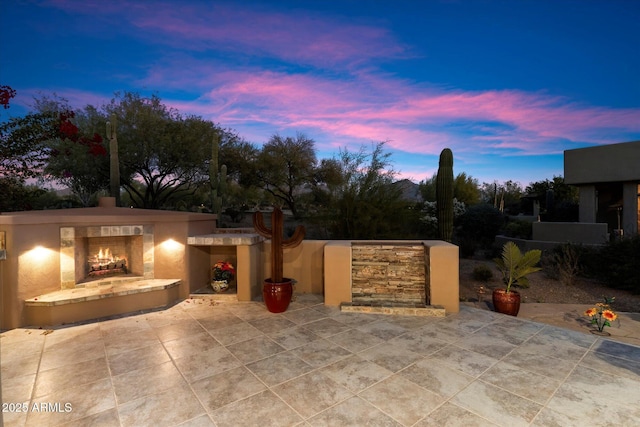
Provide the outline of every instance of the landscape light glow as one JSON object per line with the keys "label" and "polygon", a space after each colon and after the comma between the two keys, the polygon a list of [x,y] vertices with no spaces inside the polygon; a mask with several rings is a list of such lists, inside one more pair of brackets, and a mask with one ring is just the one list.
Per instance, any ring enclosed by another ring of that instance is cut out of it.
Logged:
{"label": "landscape light glow", "polygon": [[184,248],[184,247],[185,246],[173,239],[168,239],[161,243],[161,245],[162,249],[167,251],[174,252]]}

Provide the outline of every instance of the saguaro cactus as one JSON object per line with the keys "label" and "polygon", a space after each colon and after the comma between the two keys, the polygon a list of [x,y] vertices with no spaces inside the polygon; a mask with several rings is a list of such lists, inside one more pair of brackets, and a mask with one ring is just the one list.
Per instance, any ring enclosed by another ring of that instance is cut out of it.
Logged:
{"label": "saguaro cactus", "polygon": [[263,217],[261,212],[255,212],[253,218],[253,223],[254,227],[259,234],[266,238],[271,239],[271,282],[276,283],[283,282],[283,248],[292,248],[298,246],[304,238],[305,232],[304,226],[299,225],[292,236],[287,239],[283,239],[283,224],[284,220],[282,211],[278,208],[274,207],[271,218],[271,229],[267,228],[264,223]]}
{"label": "saguaro cactus", "polygon": [[449,242],[452,240],[453,228],[453,156],[452,152],[449,148],[445,148],[440,154],[439,167],[436,179],[436,195],[438,228],[439,238]]}
{"label": "saguaro cactus", "polygon": [[224,197],[226,190],[227,168],[224,164],[218,169],[219,157],[219,135],[216,133],[213,138],[212,147],[212,155],[210,163],[210,169],[209,173],[210,177],[211,195],[211,206],[212,212],[218,215],[218,221],[219,221],[224,201]]}
{"label": "saguaro cactus", "polygon": [[116,199],[116,206],[120,206],[120,179],[119,160],[118,151],[116,115],[112,114],[109,121],[106,122],[106,134],[109,141],[110,163],[110,195]]}

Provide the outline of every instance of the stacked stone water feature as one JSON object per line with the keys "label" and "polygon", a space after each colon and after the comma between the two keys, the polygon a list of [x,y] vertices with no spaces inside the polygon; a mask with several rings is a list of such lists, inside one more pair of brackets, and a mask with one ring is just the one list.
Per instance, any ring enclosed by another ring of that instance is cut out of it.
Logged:
{"label": "stacked stone water feature", "polygon": [[426,281],[424,248],[422,244],[413,244],[385,242],[383,243],[353,243],[352,248],[352,298],[354,303],[383,303],[426,304],[426,299],[425,281]]}
{"label": "stacked stone water feature", "polygon": [[352,242],[352,276],[352,301],[341,305],[341,311],[424,316],[445,316],[445,309],[441,307],[431,306],[428,300],[429,296],[427,263],[424,242],[412,242],[371,241],[367,242]]}

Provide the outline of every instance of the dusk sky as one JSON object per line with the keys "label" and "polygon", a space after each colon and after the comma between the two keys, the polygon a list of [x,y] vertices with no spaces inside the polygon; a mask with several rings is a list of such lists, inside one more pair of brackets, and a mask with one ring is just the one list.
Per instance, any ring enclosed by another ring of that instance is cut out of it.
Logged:
{"label": "dusk sky", "polygon": [[302,133],[315,141],[319,158],[332,157],[343,147],[351,151],[385,140],[398,176],[416,181],[431,177],[437,169],[439,152],[448,146],[454,152],[454,174],[465,172],[481,182],[515,180],[524,185],[563,174],[563,150],[640,139],[640,0],[526,0],[444,1],[428,0],[208,1],[0,0],[3,32],[0,41],[0,85],[9,85],[17,91],[9,110],[0,110],[0,120],[23,115],[31,108],[34,96],[58,94],[76,107],[106,104],[116,92],[133,91],[145,96],[155,94],[184,115],[194,114],[236,131],[249,142],[260,145],[276,133],[287,137]]}

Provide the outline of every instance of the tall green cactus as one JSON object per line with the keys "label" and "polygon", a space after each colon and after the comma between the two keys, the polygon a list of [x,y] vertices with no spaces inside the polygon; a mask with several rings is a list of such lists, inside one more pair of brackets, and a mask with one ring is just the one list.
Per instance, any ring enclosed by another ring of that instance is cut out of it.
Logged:
{"label": "tall green cactus", "polygon": [[436,195],[438,228],[439,238],[446,241],[451,242],[453,231],[453,153],[449,148],[445,148],[440,154],[439,167],[436,179]]}
{"label": "tall green cactus", "polygon": [[106,122],[106,134],[109,141],[110,165],[110,195],[116,199],[116,206],[120,206],[120,181],[119,158],[118,151],[116,114],[112,114],[109,121]]}
{"label": "tall green cactus", "polygon": [[218,221],[220,221],[226,188],[227,175],[227,168],[224,164],[218,169],[219,157],[219,134],[215,133],[212,144],[212,157],[210,163],[210,169],[209,173],[210,177],[211,195],[211,206],[212,212],[218,215]]}
{"label": "tall green cactus", "polygon": [[278,208],[274,207],[271,218],[271,229],[267,228],[264,223],[263,217],[261,212],[255,212],[253,218],[253,223],[254,227],[259,234],[266,238],[271,239],[271,279],[272,283],[279,283],[283,282],[283,248],[292,248],[298,246],[304,238],[305,232],[304,226],[300,225],[297,226],[293,235],[287,239],[283,239],[283,225],[284,219],[282,211]]}

